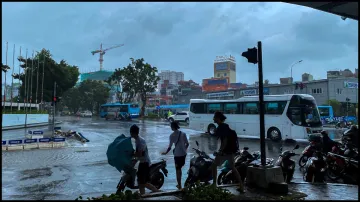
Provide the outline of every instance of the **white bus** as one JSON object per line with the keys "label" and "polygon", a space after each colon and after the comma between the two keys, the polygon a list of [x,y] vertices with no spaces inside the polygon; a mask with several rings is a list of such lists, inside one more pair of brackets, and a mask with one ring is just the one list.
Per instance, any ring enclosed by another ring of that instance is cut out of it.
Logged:
{"label": "white bus", "polygon": [[[313,96],[306,94],[286,94],[284,95],[270,95],[264,96],[265,108],[265,129],[266,137],[274,141],[278,141],[282,139],[307,139],[309,134],[318,133],[322,131],[322,124],[316,102]],[[197,99],[191,99],[190,104],[190,111],[189,115],[190,123],[189,127],[194,130],[205,132],[213,135],[217,126],[213,121],[213,114],[217,111],[222,111],[227,117],[226,122],[230,127],[236,131],[239,137],[260,137],[259,116],[259,100],[258,96],[246,96],[241,98],[233,100],[219,100]]]}

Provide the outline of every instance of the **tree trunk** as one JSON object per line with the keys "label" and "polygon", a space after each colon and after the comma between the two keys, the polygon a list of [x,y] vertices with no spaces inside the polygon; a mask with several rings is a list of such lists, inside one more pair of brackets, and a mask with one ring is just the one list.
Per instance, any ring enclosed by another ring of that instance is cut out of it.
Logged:
{"label": "tree trunk", "polygon": [[146,99],[146,93],[145,93],[141,95],[142,107],[141,105],[140,117],[144,117],[145,113]]}

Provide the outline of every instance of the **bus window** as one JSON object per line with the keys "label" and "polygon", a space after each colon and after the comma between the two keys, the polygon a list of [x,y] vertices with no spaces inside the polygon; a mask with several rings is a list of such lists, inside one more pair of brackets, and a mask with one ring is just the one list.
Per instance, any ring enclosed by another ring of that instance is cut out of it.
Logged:
{"label": "bus window", "polygon": [[280,101],[276,102],[277,101],[273,102],[265,102],[265,114],[275,114],[279,115],[283,114],[287,102],[285,101]]}
{"label": "bus window", "polygon": [[206,114],[206,104],[204,103],[192,103],[190,107],[190,111],[195,114]]}
{"label": "bus window", "polygon": [[108,107],[106,106],[102,106],[101,108],[101,112],[108,112]]}
{"label": "bus window", "polygon": [[140,106],[137,104],[132,104],[131,103],[130,108],[138,108]]}
{"label": "bus window", "polygon": [[255,102],[250,102],[248,103],[243,103],[243,113],[246,114],[256,114],[260,113],[258,111],[258,104]]}
{"label": "bus window", "polygon": [[223,111],[222,109],[222,105],[224,104],[218,103],[209,103],[207,106],[207,110],[208,114],[213,114],[217,111]]}
{"label": "bus window", "polygon": [[[289,108],[287,113],[288,117],[293,123],[294,124],[303,126],[318,127],[322,126],[321,120],[320,119],[320,115],[317,108],[315,100],[300,97],[299,95],[294,95],[291,99],[290,101]],[[296,112],[296,117],[294,117],[294,110],[297,110],[296,111],[300,110],[300,114],[299,116]]]}
{"label": "bus window", "polygon": [[128,105],[120,105],[120,112],[126,112],[127,114],[128,110]]}
{"label": "bus window", "polygon": [[330,115],[330,111],[329,113],[330,109],[328,108],[323,107],[321,108],[319,107],[318,109],[320,113],[320,116],[325,117],[331,116]]}
{"label": "bus window", "polygon": [[227,114],[240,114],[240,106],[242,106],[238,103],[225,103],[224,106],[224,113]]}

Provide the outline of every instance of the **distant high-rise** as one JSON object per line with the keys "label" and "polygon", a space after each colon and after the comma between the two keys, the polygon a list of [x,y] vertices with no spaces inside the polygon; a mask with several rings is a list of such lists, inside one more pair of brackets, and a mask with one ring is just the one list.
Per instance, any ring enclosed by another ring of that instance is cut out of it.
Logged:
{"label": "distant high-rise", "polygon": [[280,84],[289,84],[293,83],[293,78],[291,77],[287,77],[285,78],[280,78]]}
{"label": "distant high-rise", "polygon": [[303,74],[302,75],[302,81],[305,82],[312,81],[313,80],[313,76],[311,74],[305,73]]}
{"label": "distant high-rise", "polygon": [[162,70],[158,75],[160,79],[159,83],[158,84],[158,89],[160,89],[162,84],[164,84],[164,81],[167,80],[169,81],[169,84],[176,85],[178,85],[178,82],[184,80],[184,73],[180,72],[178,72],[167,70]]}
{"label": "distant high-rise", "polygon": [[230,57],[224,56],[217,56],[215,60],[214,61],[214,78],[229,78],[229,83],[236,83],[236,64],[235,57],[234,57],[230,55]]}

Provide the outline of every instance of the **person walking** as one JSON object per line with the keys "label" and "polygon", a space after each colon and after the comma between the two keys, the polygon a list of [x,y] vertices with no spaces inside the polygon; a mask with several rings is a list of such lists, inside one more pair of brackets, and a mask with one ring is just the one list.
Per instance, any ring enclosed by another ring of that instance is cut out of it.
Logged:
{"label": "person walking", "polygon": [[222,112],[218,111],[214,113],[213,121],[218,125],[215,134],[221,141],[221,145],[219,150],[216,154],[212,167],[213,179],[213,186],[216,186],[217,180],[217,167],[223,164],[227,160],[231,169],[239,183],[239,187],[237,190],[241,193],[245,192],[243,183],[240,175],[235,166],[234,159],[235,153],[239,150],[238,143],[238,139],[235,131],[230,129],[229,125],[225,123],[226,117]]}
{"label": "person walking", "polygon": [[172,145],[175,144],[175,147],[173,151],[175,164],[177,181],[178,185],[176,186],[178,189],[182,189],[181,179],[182,177],[182,168],[185,164],[185,162],[187,154],[187,150],[189,146],[188,140],[186,134],[178,129],[180,129],[180,128],[177,122],[172,122],[171,124],[171,128],[173,132],[170,136],[169,139],[169,145],[166,152],[163,152],[162,155],[164,155],[168,154],[171,149]]}
{"label": "person walking", "polygon": [[139,163],[137,174],[137,177],[139,189],[141,195],[145,194],[145,188],[146,188],[154,192],[160,192],[160,190],[156,188],[156,187],[149,183],[150,167],[151,161],[148,152],[147,145],[145,139],[140,136],[139,135],[139,127],[135,124],[130,127],[130,131],[131,137],[135,139],[136,149],[134,156],[138,157]]}

